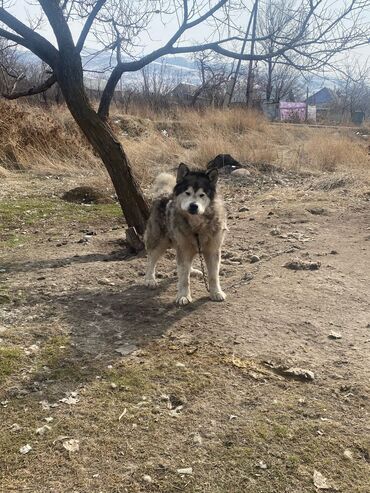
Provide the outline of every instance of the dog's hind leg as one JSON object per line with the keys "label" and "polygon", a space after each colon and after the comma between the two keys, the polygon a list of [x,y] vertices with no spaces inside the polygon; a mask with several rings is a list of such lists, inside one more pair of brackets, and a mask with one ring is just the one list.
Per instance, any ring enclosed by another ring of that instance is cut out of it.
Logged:
{"label": "dog's hind leg", "polygon": [[219,276],[220,263],[221,259],[221,254],[220,247],[216,248],[214,246],[210,246],[204,250],[204,257],[207,265],[209,285],[210,297],[213,301],[221,301],[225,300],[226,296],[222,290],[220,285]]}
{"label": "dog's hind leg", "polygon": [[178,283],[178,291],[176,301],[179,305],[186,305],[192,301],[190,290],[190,278],[191,266],[193,259],[195,255],[195,251],[188,250],[182,249],[177,249],[177,261]]}
{"label": "dog's hind leg", "polygon": [[148,250],[147,267],[144,282],[145,285],[153,289],[157,287],[158,283],[155,276],[156,265],[158,261],[167,249],[169,245],[169,242],[165,240],[161,240],[155,248]]}

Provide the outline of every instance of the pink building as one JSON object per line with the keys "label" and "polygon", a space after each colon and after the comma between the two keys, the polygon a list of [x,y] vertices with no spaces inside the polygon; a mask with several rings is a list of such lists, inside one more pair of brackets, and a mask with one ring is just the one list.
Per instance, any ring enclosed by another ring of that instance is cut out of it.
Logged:
{"label": "pink building", "polygon": [[306,115],[307,107],[305,102],[279,102],[279,107],[280,121],[291,121],[302,122],[306,120]]}

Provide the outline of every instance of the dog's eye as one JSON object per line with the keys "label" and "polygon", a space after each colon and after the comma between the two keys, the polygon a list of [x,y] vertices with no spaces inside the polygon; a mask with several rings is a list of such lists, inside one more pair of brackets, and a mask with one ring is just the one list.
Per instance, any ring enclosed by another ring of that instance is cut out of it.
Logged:
{"label": "dog's eye", "polygon": [[201,198],[202,198],[206,195],[203,193],[202,193],[198,196]]}
{"label": "dog's eye", "polygon": [[190,196],[192,194],[189,192],[185,192],[187,196]]}

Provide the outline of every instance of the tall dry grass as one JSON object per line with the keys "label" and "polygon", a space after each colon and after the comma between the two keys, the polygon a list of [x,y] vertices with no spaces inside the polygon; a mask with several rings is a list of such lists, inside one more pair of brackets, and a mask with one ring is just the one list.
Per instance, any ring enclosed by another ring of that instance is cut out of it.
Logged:
{"label": "tall dry grass", "polygon": [[54,107],[50,109],[44,109],[36,106],[0,100],[0,164],[3,169],[12,170],[31,170],[43,172],[50,172],[63,170],[67,171],[85,167],[100,166],[99,160],[94,156],[88,144],[81,134],[77,126],[73,121],[67,109],[63,107]]}
{"label": "tall dry grass", "polygon": [[312,168],[328,172],[332,172],[341,169],[345,169],[349,171],[354,167],[360,167],[369,162],[366,147],[361,145],[348,135],[329,135],[325,134],[315,134],[303,144],[304,152],[304,159]]}
{"label": "tall dry grass", "polygon": [[[123,115],[115,109],[112,114],[111,125],[123,144],[136,172],[144,183],[150,182],[154,174],[161,170],[175,168],[181,160],[202,168],[219,153],[228,153],[241,162],[254,163],[269,163],[283,167],[316,172],[357,172],[370,179],[369,160],[366,142],[349,130],[318,129],[300,125],[278,125],[267,122],[260,113],[237,108],[226,110],[209,108],[201,111],[186,109],[176,109],[158,114],[137,110],[135,115]],[[57,106],[47,110],[22,103],[0,101],[0,169],[23,169],[41,172],[54,172],[93,171],[97,178],[105,173],[99,160],[94,154],[66,108]]]}

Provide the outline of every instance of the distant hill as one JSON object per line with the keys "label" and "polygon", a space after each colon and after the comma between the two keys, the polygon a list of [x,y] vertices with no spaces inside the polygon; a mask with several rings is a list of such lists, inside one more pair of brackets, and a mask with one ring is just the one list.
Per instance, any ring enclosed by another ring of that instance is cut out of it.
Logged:
{"label": "distant hill", "polygon": [[[196,64],[192,59],[185,56],[165,56],[149,64],[146,69],[153,73],[163,71],[164,76],[171,84],[175,85],[182,82],[199,85],[200,81],[198,70]],[[110,55],[107,53],[101,53],[97,55],[92,52],[91,53],[85,52],[83,55],[83,64],[86,71],[86,79],[89,79],[89,87],[104,87],[105,81],[109,76],[110,72],[113,67],[109,69],[110,61]],[[341,81],[334,77],[311,75],[302,78],[302,87],[308,86],[310,96],[322,88],[326,87],[333,89],[342,85]],[[141,72],[129,72],[124,75],[123,87],[135,85],[142,81],[142,76]],[[21,58],[24,63],[39,63],[39,59],[33,54],[27,51],[21,53]],[[104,73],[97,73],[100,71],[104,71]]]}
{"label": "distant hill", "polygon": [[[176,56],[165,56],[149,64],[147,70],[158,73],[163,70],[165,77],[170,80],[177,83],[186,82],[198,84],[200,81],[198,71],[195,62],[188,58]],[[97,56],[86,54],[83,57],[84,68],[88,70],[96,70],[96,71],[108,69],[106,75],[100,74],[96,74],[96,78],[107,78],[109,71],[110,55],[102,53]],[[137,80],[142,78],[140,72],[130,72],[125,75],[125,83],[128,84],[137,82]],[[90,73],[88,77],[93,77],[94,73]]]}

